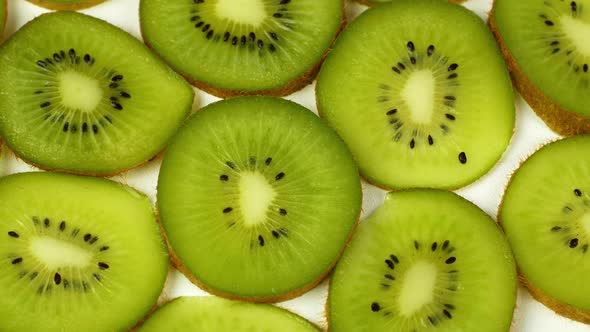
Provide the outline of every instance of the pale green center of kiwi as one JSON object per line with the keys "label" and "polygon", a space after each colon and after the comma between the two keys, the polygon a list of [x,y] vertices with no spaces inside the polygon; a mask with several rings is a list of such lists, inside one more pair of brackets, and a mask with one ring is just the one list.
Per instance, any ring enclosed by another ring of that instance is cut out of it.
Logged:
{"label": "pale green center of kiwi", "polygon": [[418,311],[425,305],[431,303],[434,299],[434,291],[437,280],[437,267],[429,261],[424,260],[416,262],[407,270],[403,279],[398,300],[399,308],[401,314],[407,317],[411,316]]}
{"label": "pale green center of kiwi", "polygon": [[250,227],[264,223],[267,219],[267,212],[276,196],[276,192],[265,176],[258,171],[243,171],[239,181],[239,194],[240,206],[243,217],[243,221],[245,225]]}
{"label": "pale green center of kiwi", "polygon": [[577,19],[569,15],[562,15],[559,20],[563,31],[580,53],[586,56],[590,56],[590,24],[589,24],[582,20]]}
{"label": "pale green center of kiwi", "polygon": [[53,270],[65,267],[87,268],[93,261],[93,254],[87,250],[73,243],[46,236],[39,236],[31,239],[30,248],[32,255],[40,262],[45,265],[47,269]]}
{"label": "pale green center of kiwi", "polygon": [[259,0],[218,0],[215,8],[215,12],[217,16],[237,23],[246,24],[257,27],[264,22],[267,17],[267,13],[263,1]]}
{"label": "pale green center of kiwi", "polygon": [[62,99],[62,104],[68,108],[85,112],[90,112],[94,111],[101,101],[103,97],[103,91],[98,80],[83,73],[81,73],[75,70],[66,70],[58,74],[58,80],[60,95]]}
{"label": "pale green center of kiwi", "polygon": [[417,124],[430,124],[433,118],[436,81],[431,69],[423,69],[421,70],[417,70],[410,74],[401,92],[401,96],[408,106],[410,113],[410,117],[413,122]]}

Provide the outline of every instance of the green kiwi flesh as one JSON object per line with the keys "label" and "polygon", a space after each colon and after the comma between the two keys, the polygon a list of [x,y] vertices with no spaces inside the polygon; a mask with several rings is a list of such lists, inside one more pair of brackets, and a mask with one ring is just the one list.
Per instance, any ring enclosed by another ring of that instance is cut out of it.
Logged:
{"label": "green kiwi flesh", "polygon": [[[383,3],[387,3],[393,1],[397,1],[395,0],[357,0],[358,2],[371,6]],[[466,0],[448,0],[449,2],[454,3],[461,3],[465,1]]]}
{"label": "green kiwi flesh", "polygon": [[137,332],[184,331],[246,332],[251,331],[269,332],[279,330],[283,332],[321,332],[318,328],[304,319],[283,309],[270,305],[246,303],[209,296],[207,297],[184,297],[178,298],[166,304],[153,314]]}
{"label": "green kiwi flesh", "polygon": [[376,185],[387,188],[423,187],[453,189],[473,182],[492,168],[500,158],[509,144],[515,121],[514,98],[508,73],[493,36],[478,16],[461,6],[438,0],[398,0],[366,10],[341,35],[320,71],[316,90],[319,112],[348,144],[364,177]]}
{"label": "green kiwi flesh", "polygon": [[359,225],[358,229],[334,271],[330,286],[328,304],[330,332],[433,331],[442,332],[471,331],[492,332],[509,331],[516,299],[516,268],[507,242],[496,223],[475,205],[450,192],[424,189],[391,193],[386,197],[385,204]]}
{"label": "green kiwi flesh", "polygon": [[361,206],[361,191],[359,175],[350,153],[335,132],[310,111],[292,102],[272,97],[238,97],[212,104],[195,113],[172,141],[165,155],[158,182],[158,204],[161,221],[170,245],[189,274],[202,286],[213,293],[228,297],[260,301],[276,301],[293,297],[319,283],[337,260],[355,225]]}
{"label": "green kiwi flesh", "polygon": [[570,135],[590,132],[590,110],[587,106],[590,102],[590,9],[590,0],[566,1],[552,0],[540,1],[526,0],[520,1],[498,0],[494,2],[493,15],[493,28],[506,52],[507,61],[515,74],[516,85],[534,110],[553,130],[562,135]]}
{"label": "green kiwi flesh", "polygon": [[0,179],[0,305],[0,324],[5,331],[123,331],[131,327],[153,307],[161,291],[167,274],[168,258],[150,202],[147,197],[132,189],[106,179],[43,172],[12,175]]}
{"label": "green kiwi flesh", "polygon": [[520,271],[536,297],[554,310],[571,318],[581,320],[579,311],[585,312],[585,322],[590,324],[590,289],[585,287],[590,270],[590,194],[590,157],[584,151],[590,150],[590,136],[577,136],[549,144],[539,150],[523,163],[513,176],[505,193],[499,215],[500,220],[514,253]]}
{"label": "green kiwi flesh", "polygon": [[142,164],[163,149],[169,138],[180,126],[192,107],[193,91],[189,84],[162,63],[142,44],[129,34],[101,20],[73,12],[58,12],[42,15],[29,22],[0,47],[0,80],[5,81],[0,102],[0,131],[8,146],[25,160],[42,168],[76,173],[111,174]]}
{"label": "green kiwi flesh", "polygon": [[285,95],[295,91],[311,81],[314,68],[319,64],[338,33],[343,19],[343,0],[238,0],[198,0],[194,1],[176,0],[142,0],[140,4],[140,16],[142,33],[147,44],[173,67],[200,88],[222,97],[240,94],[262,94]]}
{"label": "green kiwi flesh", "polygon": [[52,10],[76,10],[88,8],[97,5],[107,0],[27,0],[30,2],[42,7]]}

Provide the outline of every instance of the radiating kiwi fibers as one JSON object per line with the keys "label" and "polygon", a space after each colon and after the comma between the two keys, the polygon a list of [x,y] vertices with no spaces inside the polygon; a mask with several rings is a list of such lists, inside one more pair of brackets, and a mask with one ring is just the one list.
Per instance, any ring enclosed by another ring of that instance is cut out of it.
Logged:
{"label": "radiating kiwi fibers", "polygon": [[311,82],[324,55],[331,45],[343,23],[343,0],[198,0],[142,0],[140,4],[141,31],[147,44],[173,67],[201,89],[221,97],[250,94],[288,95]]}
{"label": "radiating kiwi fibers", "polygon": [[132,189],[108,180],[95,178],[41,172],[12,175],[0,178],[0,329],[4,331],[121,331],[130,328],[153,307],[162,289],[168,271],[168,258],[149,199]]}
{"label": "radiating kiwi fibers", "polygon": [[158,205],[162,224],[172,249],[178,258],[175,262],[185,274],[211,292],[227,297],[259,301],[279,301],[299,295],[319,283],[337,260],[355,225],[361,206],[361,190],[358,172],[349,151],[334,131],[308,110],[292,102],[270,97],[239,97],[211,104],[193,115],[171,144],[165,155],[158,182]]}
{"label": "radiating kiwi fibers", "polygon": [[131,35],[101,20],[73,12],[59,12],[39,16],[15,33],[0,49],[0,79],[6,83],[0,103],[0,130],[8,146],[26,161],[46,169],[56,169],[74,173],[111,174],[139,165],[157,154],[179,126],[192,107],[193,92],[189,84],[162,63]]}
{"label": "radiating kiwi fibers", "polygon": [[590,49],[588,39],[590,32],[590,11],[586,9],[590,3],[584,0],[570,1],[557,0],[535,1],[531,0],[519,1],[499,0],[494,3],[489,22],[501,47],[510,69],[516,87],[533,109],[545,122],[553,130],[558,134],[568,136],[590,132],[590,112],[587,107],[590,102]]}
{"label": "radiating kiwi fibers", "polygon": [[479,17],[461,6],[438,0],[413,1],[399,0],[370,8],[359,16],[341,36],[320,71],[316,91],[319,112],[336,130],[349,146],[363,174],[370,182],[385,188],[427,187],[432,188],[457,188],[476,180],[489,170],[498,161],[510,141],[514,125],[514,99],[507,71],[494,39]]}

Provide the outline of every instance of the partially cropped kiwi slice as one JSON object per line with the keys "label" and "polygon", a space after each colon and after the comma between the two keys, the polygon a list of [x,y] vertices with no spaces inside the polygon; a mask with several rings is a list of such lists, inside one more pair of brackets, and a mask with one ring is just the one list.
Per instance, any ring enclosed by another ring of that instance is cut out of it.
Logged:
{"label": "partially cropped kiwi slice", "polygon": [[303,87],[312,80],[323,57],[335,38],[343,22],[343,0],[180,0],[142,0],[140,4],[141,29],[146,43],[174,68],[188,78],[198,87],[217,96],[225,97],[233,95],[254,94],[286,95]]}
{"label": "partially cropped kiwi slice", "polygon": [[186,331],[244,332],[260,331],[305,332],[321,332],[318,328],[304,319],[283,309],[270,305],[246,303],[209,296],[207,297],[181,297],[166,304],[150,317],[137,332]]}
{"label": "partially cropped kiwi slice", "polygon": [[346,332],[433,331],[440,332],[473,331],[490,332],[509,331],[516,299],[516,269],[508,244],[496,223],[475,205],[450,192],[423,189],[390,193],[383,206],[361,224],[335,270],[331,281],[328,304],[330,332]]}
{"label": "partially cropped kiwi slice", "polygon": [[168,259],[151,204],[147,197],[130,188],[108,180],[53,173],[25,173],[0,178],[0,293],[0,326],[3,331],[124,331],[132,326],[154,307],[167,275]]}
{"label": "partially cropped kiwi slice", "polygon": [[508,74],[501,55],[491,34],[479,17],[465,8],[439,0],[397,0],[367,10],[344,31],[321,69],[316,90],[320,113],[337,131],[348,144],[363,174],[369,181],[386,188],[428,187],[443,188],[457,188],[474,181],[488,171],[500,158],[511,138],[514,124],[514,99]]}
{"label": "partially cropped kiwi slice", "polygon": [[561,0],[547,0],[543,1],[531,0],[514,1],[510,0],[496,0],[490,18],[490,24],[501,46],[511,71],[516,87],[533,109],[554,132],[566,136],[590,132],[590,69],[590,0],[567,1]]}
{"label": "partially cropped kiwi slice", "polygon": [[161,221],[170,244],[177,256],[175,262],[192,280],[213,293],[228,297],[260,301],[276,301],[294,297],[319,283],[337,260],[355,225],[361,207],[361,190],[359,176],[350,153],[335,132],[310,111],[292,102],[270,97],[240,97],[215,103],[196,113],[174,139],[165,155],[158,182],[158,203]]}
{"label": "partially cropped kiwi slice", "polygon": [[590,156],[584,151],[590,151],[590,136],[578,136],[553,143],[545,146],[523,163],[513,176],[506,191],[500,211],[499,217],[512,248],[525,284],[529,289],[535,298],[560,314],[590,324],[590,289],[586,286],[590,268]]}
{"label": "partially cropped kiwi slice", "polygon": [[131,35],[101,20],[73,12],[60,12],[43,15],[28,23],[0,47],[0,81],[5,82],[0,100],[0,130],[7,144],[26,161],[46,169],[55,169],[78,173],[112,174],[141,164],[162,150],[170,136],[177,130],[192,106],[193,92],[189,84],[162,63]]}
{"label": "partially cropped kiwi slice", "polygon": [[88,8],[96,5],[106,1],[107,0],[27,0],[30,2],[42,7],[53,10],[76,10]]}

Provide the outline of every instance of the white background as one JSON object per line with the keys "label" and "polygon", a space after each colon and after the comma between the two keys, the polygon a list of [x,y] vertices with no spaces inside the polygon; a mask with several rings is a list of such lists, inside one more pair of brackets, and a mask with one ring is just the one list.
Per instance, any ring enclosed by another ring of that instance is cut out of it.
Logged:
{"label": "white background", "polygon": [[[550,131],[521,98],[517,96],[517,120],[515,133],[510,146],[499,164],[488,174],[474,184],[456,192],[474,202],[494,218],[505,186],[511,174],[523,160],[542,145],[559,137]],[[532,299],[525,289],[520,289],[513,325],[511,332],[547,332],[552,331],[567,332],[590,331],[590,326],[575,322],[559,316]],[[82,12],[104,19],[140,38],[138,15],[138,0],[112,0]],[[325,327],[324,305],[327,295],[327,282],[323,282],[320,286],[298,298],[279,305],[295,312],[320,325]],[[147,193],[154,202],[160,158],[142,167],[113,178]],[[7,38],[22,25],[34,17],[46,11],[23,0],[8,0],[8,21],[3,37]],[[171,298],[183,295],[205,295],[206,293],[194,286],[178,272],[171,270],[170,274],[160,301],[163,302]],[[11,152],[3,148],[0,170],[2,175],[34,169],[16,158]],[[383,191],[367,184],[363,184],[364,191],[363,218],[381,204],[384,195]],[[313,84],[287,98],[295,101],[316,112]],[[491,7],[492,0],[470,0],[464,5],[485,19]],[[219,99],[196,89],[195,110]],[[349,3],[347,12],[350,19],[362,12],[365,7],[357,4]],[[474,303],[474,305],[485,305],[485,303]]]}

